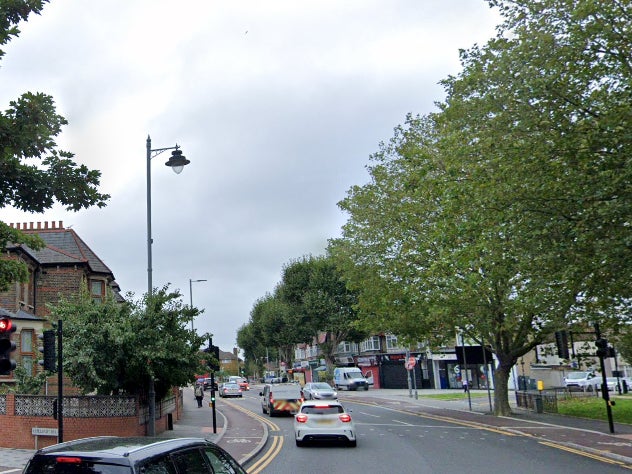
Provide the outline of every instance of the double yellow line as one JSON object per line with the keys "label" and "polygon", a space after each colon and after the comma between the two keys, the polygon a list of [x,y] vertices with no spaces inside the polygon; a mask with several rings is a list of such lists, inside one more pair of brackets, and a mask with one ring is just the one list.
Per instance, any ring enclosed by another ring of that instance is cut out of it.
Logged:
{"label": "double yellow line", "polygon": [[266,468],[279,453],[282,449],[284,440],[283,436],[276,435],[272,437],[272,442],[271,446],[265,454],[255,463],[247,470],[248,474],[258,474]]}
{"label": "double yellow line", "polygon": [[[248,474],[258,474],[264,470],[280,452],[283,446],[284,441],[284,437],[279,435],[274,435],[272,438],[272,442],[270,448],[251,466],[247,470]],[[269,431],[280,432],[280,427],[267,418],[257,414],[237,404],[225,401],[230,406],[265,424],[269,429]]]}

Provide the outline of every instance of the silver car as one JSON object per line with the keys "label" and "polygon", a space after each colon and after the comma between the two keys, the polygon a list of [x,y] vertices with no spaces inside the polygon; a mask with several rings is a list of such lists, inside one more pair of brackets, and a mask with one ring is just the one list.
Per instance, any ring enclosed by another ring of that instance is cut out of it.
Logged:
{"label": "silver car", "polygon": [[333,400],[337,399],[337,393],[329,384],[322,382],[313,382],[311,383],[306,383],[302,389],[304,398],[306,400],[310,400],[314,399],[321,400]]}
{"label": "silver car", "polygon": [[342,441],[354,448],[357,445],[355,424],[350,415],[344,408],[342,404],[335,400],[330,401],[305,401],[301,406],[299,411],[294,418],[294,427],[296,446],[302,447],[307,441]]}
{"label": "silver car", "polygon": [[237,383],[223,383],[219,389],[219,393],[220,397],[244,397],[241,389]]}

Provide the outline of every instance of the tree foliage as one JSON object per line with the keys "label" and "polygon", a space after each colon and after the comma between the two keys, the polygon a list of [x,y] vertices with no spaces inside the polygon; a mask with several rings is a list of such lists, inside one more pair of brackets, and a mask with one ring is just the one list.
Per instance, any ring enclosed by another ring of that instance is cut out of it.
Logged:
{"label": "tree foliage", "polygon": [[165,286],[153,294],[149,300],[146,295],[141,301],[133,301],[133,295],[128,295],[128,302],[121,304],[110,297],[102,304],[94,303],[86,289],[77,297],[63,300],[51,307],[51,320],[63,320],[63,340],[64,372],[86,393],[110,394],[114,393],[147,394],[150,376],[154,378],[157,397],[163,397],[172,386],[183,386],[194,380],[196,374],[206,371],[201,361],[206,357],[199,349],[209,338],[209,333],[199,336],[190,329],[190,323],[200,311],[182,304],[179,292],[172,292]]}
{"label": "tree foliage", "polygon": [[[56,201],[65,206],[67,210],[76,211],[95,205],[103,208],[110,196],[98,192],[101,172],[74,163],[72,153],[57,149],[56,138],[61,132],[62,126],[67,124],[67,120],[56,112],[53,98],[43,93],[26,92],[17,99],[10,101],[9,108],[0,114],[0,209],[9,206],[22,211],[40,213],[52,207]],[[13,0],[0,2],[0,45],[4,45],[19,34],[18,23],[27,20],[31,13],[39,14],[47,0]],[[42,248],[42,243],[38,238],[25,236],[19,231],[10,229],[5,223],[0,222],[0,250],[4,251],[8,243],[25,244],[34,249]],[[27,280],[26,265],[15,261],[0,260],[0,290],[6,289],[9,282]],[[0,58],[5,52],[0,50]]]}
{"label": "tree foliage", "polygon": [[301,343],[313,343],[321,333],[326,333],[326,340],[319,345],[328,359],[333,363],[333,353],[339,342],[345,341],[358,341],[365,337],[365,333],[356,326],[357,316],[354,306],[357,301],[356,294],[347,289],[341,274],[336,268],[331,258],[309,256],[290,262],[283,267],[281,281],[277,286],[273,294],[268,294],[257,301],[252,309],[249,322],[238,331],[238,344],[245,350],[246,356],[262,357],[267,349],[275,348],[283,361],[292,361],[294,345]]}
{"label": "tree foliage", "polygon": [[359,306],[365,318],[383,329],[440,343],[451,337],[456,327],[478,343],[491,346],[498,359],[495,375],[495,413],[509,414],[507,383],[510,371],[518,358],[545,340],[557,329],[591,321],[596,317],[620,319],[630,316],[630,182],[632,59],[630,44],[631,6],[625,2],[540,0],[492,1],[505,18],[496,38],[462,53],[463,72],[443,81],[448,96],[437,113],[424,117],[409,116],[404,126],[396,128],[394,137],[372,156],[371,183],[352,188],[339,206],[350,214],[341,238],[332,240],[330,248],[352,286],[360,292]]}

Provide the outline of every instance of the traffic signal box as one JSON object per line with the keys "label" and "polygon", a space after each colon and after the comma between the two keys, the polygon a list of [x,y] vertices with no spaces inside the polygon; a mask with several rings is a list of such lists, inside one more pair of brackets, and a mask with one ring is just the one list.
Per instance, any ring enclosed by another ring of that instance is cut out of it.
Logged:
{"label": "traffic signal box", "polygon": [[609,357],[608,339],[600,338],[595,341],[595,345],[597,346],[597,350],[596,353],[598,357],[605,358]]}
{"label": "traffic signal box", "polygon": [[45,330],[41,337],[43,345],[38,349],[43,355],[43,359],[39,361],[39,364],[43,366],[46,371],[52,372],[56,372],[56,357],[55,334],[55,330]]}
{"label": "traffic signal box", "polygon": [[557,348],[557,352],[558,356],[562,359],[570,359],[568,344],[568,335],[566,330],[555,331],[555,339]]}
{"label": "traffic signal box", "polygon": [[11,334],[17,330],[10,317],[2,317],[0,320],[0,375],[9,375],[16,367],[16,362],[11,357],[11,353],[16,350],[16,345],[11,339]]}
{"label": "traffic signal box", "polygon": [[206,361],[207,365],[210,370],[216,371],[220,371],[219,352],[219,346],[210,345],[210,346],[202,351],[211,356],[211,359]]}

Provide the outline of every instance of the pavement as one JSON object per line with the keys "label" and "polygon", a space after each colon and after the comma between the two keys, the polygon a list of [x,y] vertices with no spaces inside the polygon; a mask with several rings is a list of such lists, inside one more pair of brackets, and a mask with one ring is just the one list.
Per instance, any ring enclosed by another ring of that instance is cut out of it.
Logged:
{"label": "pavement", "polygon": [[[591,455],[603,457],[632,468],[632,425],[614,423],[614,434],[610,433],[609,426],[607,422],[530,411],[516,407],[514,393],[510,391],[510,403],[513,412],[512,416],[498,417],[490,414],[491,404],[486,391],[471,391],[470,396],[460,391],[432,390],[383,389],[372,389],[368,391],[340,392],[339,397],[343,401],[378,405],[440,420],[536,438],[541,441]],[[215,428],[213,428],[212,411],[209,406],[210,395],[207,391],[203,408],[198,408],[191,388],[185,388],[183,417],[174,424],[174,429],[161,433],[161,437],[204,437],[224,448],[244,466],[265,447],[268,435],[265,418],[241,409],[230,400],[217,398]],[[18,474],[35,451],[31,450],[0,448],[0,474]],[[454,393],[451,400],[441,400],[425,397],[423,395]],[[256,393],[260,387],[254,386],[251,390]],[[616,420],[616,406],[613,410]]]}

